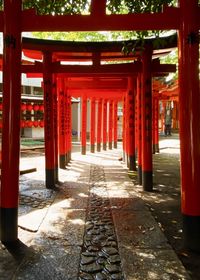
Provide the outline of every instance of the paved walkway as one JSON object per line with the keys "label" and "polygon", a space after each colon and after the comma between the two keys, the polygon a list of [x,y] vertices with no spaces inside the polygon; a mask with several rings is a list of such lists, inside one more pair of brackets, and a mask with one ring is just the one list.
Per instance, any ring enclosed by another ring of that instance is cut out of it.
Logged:
{"label": "paved walkway", "polygon": [[[172,249],[160,228],[142,199],[140,186],[135,186],[127,174],[127,170],[124,164],[118,160],[121,156],[120,146],[118,149],[82,156],[78,153],[73,153],[73,160],[66,170],[60,170],[60,181],[64,183],[56,191],[44,189],[44,157],[34,155],[30,158],[23,158],[20,166],[37,167],[38,171],[20,176],[19,241],[15,248],[6,248],[0,245],[0,279],[54,280],[61,279],[94,279],[98,280],[109,279],[145,280],[152,279],[190,279],[178,258]],[[173,149],[173,142],[169,149]]]}

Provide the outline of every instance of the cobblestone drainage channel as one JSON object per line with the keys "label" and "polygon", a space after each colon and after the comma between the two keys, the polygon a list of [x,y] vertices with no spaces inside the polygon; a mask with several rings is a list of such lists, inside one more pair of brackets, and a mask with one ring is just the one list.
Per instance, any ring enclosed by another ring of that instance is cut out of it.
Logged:
{"label": "cobblestone drainage channel", "polygon": [[85,279],[86,280],[101,280],[112,279],[123,280],[124,278],[122,273],[120,256],[118,251],[118,247],[116,235],[110,206],[110,202],[108,197],[107,188],[105,180],[105,175],[103,167],[96,165],[91,165],[90,172],[90,192],[89,201],[86,219],[86,225],[84,238],[84,242],[81,255],[79,278],[81,280]]}

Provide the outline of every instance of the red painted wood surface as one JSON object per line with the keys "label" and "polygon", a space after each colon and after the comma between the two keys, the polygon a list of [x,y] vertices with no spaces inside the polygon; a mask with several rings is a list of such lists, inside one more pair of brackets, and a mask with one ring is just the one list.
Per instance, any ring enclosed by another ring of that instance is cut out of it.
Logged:
{"label": "red painted wood surface", "polygon": [[108,106],[107,99],[104,99],[103,102],[103,149],[106,150],[107,146],[107,118],[108,120],[107,113],[108,110],[107,109]]}
{"label": "red painted wood surface", "polygon": [[141,75],[139,74],[137,78],[137,96],[136,100],[137,104],[137,118],[138,122],[137,124],[138,128],[137,139],[137,163],[139,167],[142,167],[142,128],[141,111],[141,79]]}
{"label": "red painted wood surface", "polygon": [[127,120],[128,138],[129,136],[128,143],[128,152],[129,156],[135,156],[135,79],[131,78],[129,78],[129,89],[127,97],[128,98],[127,102],[128,110]]}
{"label": "red painted wood surface", "polygon": [[64,157],[66,152],[65,141],[66,134],[65,119],[65,107],[64,90],[64,79],[58,79],[57,83],[58,85],[58,95],[59,119],[59,155]]}
{"label": "red painted wood surface", "polygon": [[97,122],[97,144],[100,148],[101,147],[102,137],[102,99],[99,99],[98,102],[98,107]]}
{"label": "red painted wood surface", "polygon": [[51,67],[52,57],[51,53],[44,53],[44,71],[43,75],[44,85],[44,120],[45,126],[44,124],[45,140],[45,168],[48,170],[53,170],[55,167],[55,144],[54,139],[55,135],[54,128],[55,123],[54,122],[54,107],[53,92],[52,94],[53,88],[53,79],[52,74],[50,71]]}
{"label": "red painted wood surface", "polygon": [[108,130],[108,135],[109,149],[112,149],[113,135],[113,100],[109,100],[109,115]]}
{"label": "red painted wood surface", "polygon": [[[143,174],[150,174],[152,171],[152,81],[151,68],[151,64],[152,50],[150,45],[143,53],[142,59],[143,63],[142,84],[142,92],[141,90],[142,96],[142,107],[141,111],[142,121],[142,170]],[[146,187],[149,191],[152,187],[151,183],[149,180],[149,185],[147,181],[146,183],[147,183]],[[146,182],[143,182],[143,188],[145,183]]]}
{"label": "red painted wood surface", "polygon": [[82,149],[85,149],[86,152],[86,144],[87,128],[87,98],[84,96],[83,95],[81,102],[81,141]]}
{"label": "red painted wood surface", "polygon": [[116,101],[114,101],[114,148],[117,148],[118,132],[118,102]]}
{"label": "red painted wood surface", "polygon": [[179,33],[179,77],[180,94],[179,98],[180,110],[180,133],[181,155],[181,174],[182,196],[182,213],[193,216],[200,216],[200,205],[199,201],[200,195],[200,151],[199,149],[200,145],[200,128],[199,130],[200,116],[199,111],[200,105],[199,82],[199,42],[198,35],[199,31],[198,27],[199,23],[198,6],[198,1],[196,0],[189,1],[189,0],[181,1],[182,23]]}
{"label": "red painted wood surface", "polygon": [[90,143],[91,147],[93,146],[94,148],[95,142],[95,132],[96,116],[96,102],[95,98],[91,98],[90,103]]}
{"label": "red painted wood surface", "polygon": [[21,93],[21,74],[20,70],[21,60],[21,41],[20,24],[19,24],[21,16],[21,1],[13,1],[9,0],[4,3],[4,26],[3,33],[4,38],[3,61],[3,119],[2,142],[2,159],[1,182],[1,187],[0,206],[3,208],[14,208],[18,207],[19,179],[19,163],[20,141],[20,135]]}

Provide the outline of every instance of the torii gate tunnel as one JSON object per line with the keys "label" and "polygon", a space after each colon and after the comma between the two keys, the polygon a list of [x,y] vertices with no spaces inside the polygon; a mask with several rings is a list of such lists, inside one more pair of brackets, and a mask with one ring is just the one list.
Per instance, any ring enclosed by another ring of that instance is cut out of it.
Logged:
{"label": "torii gate tunnel", "polygon": [[[57,16],[45,15],[37,15],[34,10],[22,10],[22,0],[4,0],[4,9],[0,13],[0,30],[3,34],[4,39],[3,62],[3,120],[2,143],[2,173],[0,207],[1,223],[0,227],[1,241],[5,244],[17,241],[18,237],[17,224],[19,185],[20,120],[21,84],[21,73],[43,73],[45,116],[46,186],[51,188],[58,179],[58,140],[56,126],[59,118],[62,133],[59,135],[60,157],[61,165],[65,165],[65,161],[70,159],[71,142],[70,137],[70,96],[74,94],[68,90],[64,79],[71,77],[125,77],[127,84],[124,91],[123,85],[119,87],[121,94],[114,94],[114,90],[107,85],[107,95],[101,96],[99,106],[99,112],[104,112],[108,109],[110,114],[116,111],[116,102],[124,99],[124,152],[130,169],[135,169],[135,156],[134,143],[136,139],[138,151],[138,160],[139,182],[143,184],[144,190],[151,191],[152,185],[152,76],[154,72],[161,73],[161,69],[156,70],[152,57],[153,51],[151,44],[147,44],[141,58],[141,62],[129,65],[100,65],[100,53],[93,51],[93,66],[81,67],[60,65],[57,58],[53,56],[55,51],[51,46],[44,50],[41,44],[36,48],[42,51],[43,63],[36,63],[32,65],[22,65],[21,54],[26,43],[22,44],[21,33],[27,31],[70,31],[161,30],[178,30],[179,66],[179,81],[180,93],[179,97],[180,109],[181,169],[182,208],[185,244],[190,249],[200,251],[200,149],[200,131],[199,127],[200,119],[199,109],[200,105],[199,82],[199,43],[200,9],[198,5],[198,0],[179,0],[179,7],[165,7],[161,13],[108,15],[105,13],[106,7],[106,0],[91,0],[91,15],[61,15]],[[92,103],[97,96],[98,87],[96,84],[94,94],[82,95],[83,116],[82,121],[83,132],[86,125],[85,120],[86,102],[87,98],[92,98]],[[135,102],[137,106],[137,137],[133,136],[135,132],[133,120]],[[82,135],[82,153],[85,153],[85,136],[85,131]],[[59,90],[59,115],[56,109],[57,94]],[[68,110],[62,107],[63,98],[67,101]],[[107,119],[103,119],[102,123],[98,120],[98,125],[104,127]],[[103,132],[103,148],[106,148],[106,136]],[[108,138],[110,148],[112,148],[112,134]],[[113,121],[110,117],[109,128],[113,128]],[[94,145],[92,135],[90,144]],[[95,116],[94,107],[91,114]],[[106,103],[110,103],[107,109]]]}

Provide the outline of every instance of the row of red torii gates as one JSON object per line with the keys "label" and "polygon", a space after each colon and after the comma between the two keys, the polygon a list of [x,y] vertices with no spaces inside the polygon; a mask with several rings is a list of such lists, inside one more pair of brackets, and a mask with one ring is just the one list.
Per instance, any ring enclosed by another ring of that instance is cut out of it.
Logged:
{"label": "row of red torii gates", "polygon": [[[199,19],[200,9],[198,5],[198,0],[179,0],[179,7],[166,7],[162,13],[150,14],[105,15],[106,1],[93,0],[91,4],[91,15],[64,15],[60,16],[38,15],[32,10],[22,10],[20,1],[4,0],[4,9],[0,14],[0,31],[4,33],[3,72],[3,120],[2,143],[2,173],[0,207],[1,229],[1,241],[6,244],[18,241],[17,223],[19,186],[20,119],[21,87],[21,73],[43,73],[45,117],[46,187],[52,187],[58,180],[58,145],[61,164],[65,165],[66,155],[70,159],[70,136],[66,137],[70,130],[70,91],[67,86],[70,78],[79,77],[92,77],[95,83],[101,84],[100,78],[108,78],[108,83],[121,83],[114,90],[104,82],[105,92],[96,85],[92,87],[93,93],[89,93],[91,100],[91,139],[94,139],[94,100],[100,91],[104,106],[99,109],[99,113],[106,108],[105,104],[109,101],[109,111],[112,116],[113,102],[116,119],[116,103],[123,98],[124,110],[124,121],[123,146],[124,152],[127,156],[130,168],[135,169],[134,103],[137,102],[137,138],[139,183],[143,184],[144,190],[151,191],[153,186],[152,177],[152,76],[158,76],[164,73],[174,71],[173,65],[163,66],[156,60],[152,60],[153,50],[150,41],[146,44],[140,60],[128,64],[110,65],[102,65],[101,50],[86,51],[87,55],[71,50],[72,54],[68,57],[64,54],[68,48],[63,42],[56,45],[42,41],[34,43],[29,40],[21,40],[21,34],[25,31],[76,31],[129,30],[178,30],[179,66],[179,85],[181,160],[181,176],[182,208],[185,244],[190,249],[200,251],[200,176],[200,152],[199,148],[200,134],[199,126],[200,120],[199,110],[200,106],[199,85]],[[21,60],[22,49],[37,56],[42,53],[43,63],[23,64]],[[82,94],[82,154],[86,151],[85,116],[87,95]],[[60,61],[72,59],[73,54],[78,61],[85,60],[87,56],[93,61],[92,65],[83,66],[63,65]],[[158,135],[157,118],[158,98],[154,98],[153,114],[155,123],[153,133],[154,144],[157,145]],[[58,119],[60,125],[59,146],[57,142],[58,137],[56,128]],[[64,113],[66,108],[62,105],[65,98],[67,98],[67,114]],[[57,95],[58,91],[59,114],[56,110]],[[109,127],[114,125],[113,119],[109,118]],[[111,149],[112,136],[110,132],[109,143]],[[114,56],[115,61],[119,57],[119,51]],[[105,60],[111,60],[110,53]],[[126,85],[123,90],[123,81]]]}

